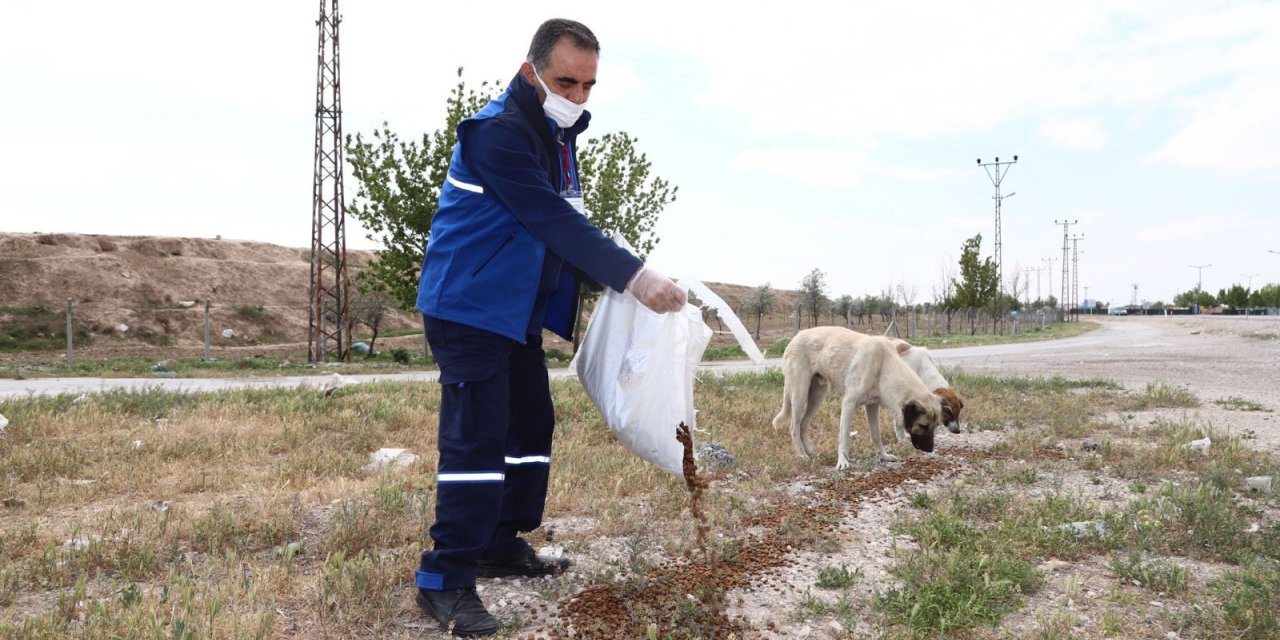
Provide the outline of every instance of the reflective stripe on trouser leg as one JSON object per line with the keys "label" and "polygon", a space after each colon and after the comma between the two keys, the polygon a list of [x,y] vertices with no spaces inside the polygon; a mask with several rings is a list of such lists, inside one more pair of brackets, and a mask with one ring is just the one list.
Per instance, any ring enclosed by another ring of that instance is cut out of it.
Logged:
{"label": "reflective stripe on trouser leg", "polygon": [[[417,583],[422,588],[451,589],[475,585],[475,563],[493,536],[501,508],[505,475],[504,451],[509,421],[509,381],[505,353],[509,352],[511,341],[492,334],[454,325],[443,334],[431,331],[429,324],[428,335],[441,368],[441,399],[439,433],[439,460],[436,492],[436,520],[429,531],[436,547],[422,554]],[[468,378],[476,375],[476,358],[502,363],[484,380],[456,380],[461,370]]]}
{"label": "reflective stripe on trouser leg", "polygon": [[505,480],[501,514],[494,537],[483,557],[496,559],[505,557],[520,549],[515,543],[516,533],[534,530],[541,524],[547,493],[553,431],[555,420],[541,335],[529,336],[526,344],[513,346],[510,361],[510,422],[505,450]]}

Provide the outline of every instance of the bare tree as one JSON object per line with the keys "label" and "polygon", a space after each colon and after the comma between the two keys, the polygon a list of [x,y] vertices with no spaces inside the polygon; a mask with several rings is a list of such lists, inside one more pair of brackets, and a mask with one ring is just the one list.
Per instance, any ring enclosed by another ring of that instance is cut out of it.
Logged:
{"label": "bare tree", "polygon": [[833,304],[832,309],[840,314],[844,319],[846,328],[850,327],[851,321],[850,317],[854,304],[854,299],[849,294],[844,294],[837,299]]}
{"label": "bare tree", "polygon": [[898,299],[902,301],[903,309],[907,313],[908,321],[908,334],[909,338],[914,339],[915,335],[914,310],[914,304],[918,294],[918,286],[913,283],[909,285],[905,284],[898,284],[897,289]]}
{"label": "bare tree", "polygon": [[350,296],[349,305],[350,322],[354,325],[364,325],[373,333],[369,341],[369,354],[373,356],[375,343],[388,310],[397,304],[396,299],[388,292],[376,290],[361,291],[357,288],[356,292]]}
{"label": "bare tree", "polygon": [[951,334],[951,322],[954,314],[958,307],[956,303],[956,285],[955,281],[956,275],[954,268],[944,264],[941,268],[941,283],[933,288],[935,306],[945,315],[945,333]]}

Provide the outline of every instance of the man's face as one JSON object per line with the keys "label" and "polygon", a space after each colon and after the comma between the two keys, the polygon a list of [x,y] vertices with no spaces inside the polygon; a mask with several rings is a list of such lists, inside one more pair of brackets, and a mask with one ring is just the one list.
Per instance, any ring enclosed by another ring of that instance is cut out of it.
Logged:
{"label": "man's face", "polygon": [[[596,81],[598,53],[577,48],[569,37],[565,37],[560,39],[551,52],[546,68],[540,70],[542,79],[551,91],[577,104],[585,104]],[[537,89],[540,101],[545,101],[546,97],[534,74],[533,66],[526,61],[521,67],[525,77]]]}

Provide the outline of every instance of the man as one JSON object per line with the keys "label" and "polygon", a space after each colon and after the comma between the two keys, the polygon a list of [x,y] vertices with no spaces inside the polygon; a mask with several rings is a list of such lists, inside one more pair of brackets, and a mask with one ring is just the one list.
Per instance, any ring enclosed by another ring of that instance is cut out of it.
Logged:
{"label": "man", "polygon": [[518,534],[540,526],[546,497],[554,416],[541,338],[544,327],[570,340],[578,313],[578,283],[630,292],[651,310],[661,313],[682,309],[686,296],[680,288],[607,238],[584,215],[576,165],[576,141],[591,117],[583,110],[595,81],[600,45],[588,27],[573,21],[553,18],[537,29],[525,61],[503,94],[458,126],[455,146],[424,259],[417,306],[424,315],[424,329],[440,372],[441,396],[436,521],[429,530],[435,547],[423,553],[416,577],[418,605],[455,635],[491,635],[499,626],[475,592],[476,577],[547,576],[567,569],[568,559],[549,560],[538,556]]}

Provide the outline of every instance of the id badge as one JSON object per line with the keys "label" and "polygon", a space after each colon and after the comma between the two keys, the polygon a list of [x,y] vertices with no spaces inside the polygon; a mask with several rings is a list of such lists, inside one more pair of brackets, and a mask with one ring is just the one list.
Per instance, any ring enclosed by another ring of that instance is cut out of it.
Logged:
{"label": "id badge", "polygon": [[571,190],[561,192],[562,197],[579,213],[586,217],[585,204],[585,200],[582,191]]}

